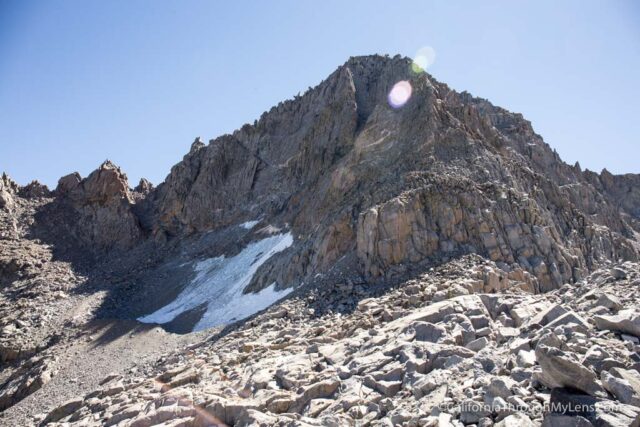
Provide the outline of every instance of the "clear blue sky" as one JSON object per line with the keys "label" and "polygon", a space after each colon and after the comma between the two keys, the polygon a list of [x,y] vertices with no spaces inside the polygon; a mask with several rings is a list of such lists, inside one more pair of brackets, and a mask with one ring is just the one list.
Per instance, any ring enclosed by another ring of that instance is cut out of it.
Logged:
{"label": "clear blue sky", "polygon": [[196,136],[210,139],[253,121],[271,106],[318,83],[351,55],[382,53],[412,55],[422,46],[432,46],[438,56],[428,72],[457,90],[466,90],[513,111],[521,112],[564,159],[598,171],[605,167],[614,172],[640,172],[640,4],[636,1],[390,1],[158,1],[64,1],[0,0],[0,166],[22,185],[35,178],[53,187],[60,176],[78,170],[84,177],[108,157],[124,168],[134,186],[142,175],[157,184],[183,156]]}

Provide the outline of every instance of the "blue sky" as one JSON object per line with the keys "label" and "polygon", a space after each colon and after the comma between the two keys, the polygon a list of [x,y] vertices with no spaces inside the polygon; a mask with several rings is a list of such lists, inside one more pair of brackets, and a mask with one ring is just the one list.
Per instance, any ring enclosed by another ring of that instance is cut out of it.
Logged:
{"label": "blue sky", "polygon": [[195,136],[211,139],[258,118],[263,111],[321,81],[350,56],[377,53],[412,55],[423,46],[432,46],[437,57],[428,72],[457,90],[467,90],[511,111],[521,112],[568,163],[579,160],[585,169],[640,173],[640,78],[640,3],[633,1],[371,1],[168,1],[156,0],[64,1],[4,0],[0,2],[0,167],[22,185],[35,178],[53,187],[60,176],[78,170],[84,177],[107,157],[123,167],[133,185],[143,176],[158,184],[187,151]]}

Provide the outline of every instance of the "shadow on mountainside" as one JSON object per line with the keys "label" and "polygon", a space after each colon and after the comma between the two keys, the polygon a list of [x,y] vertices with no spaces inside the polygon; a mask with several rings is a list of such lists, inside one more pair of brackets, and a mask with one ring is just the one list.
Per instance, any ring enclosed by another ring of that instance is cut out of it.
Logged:
{"label": "shadow on mountainside", "polygon": [[[177,265],[164,265],[163,261],[174,248],[167,246],[160,248],[148,240],[129,250],[117,249],[97,251],[80,242],[76,225],[81,219],[76,210],[66,204],[54,199],[36,207],[32,222],[26,230],[25,239],[48,250],[52,261],[59,261],[81,279],[78,284],[65,290],[67,294],[82,301],[91,300],[86,309],[90,310],[92,319],[105,320],[109,319],[134,320],[142,314],[157,309],[173,299],[180,291],[180,283],[187,281],[194,274],[188,267]],[[136,321],[131,322],[119,322],[117,327],[108,333],[103,333],[97,343],[106,343],[146,325]],[[165,286],[157,286],[160,282]]]}
{"label": "shadow on mountainside", "polygon": [[[237,253],[250,239],[246,236],[227,230],[181,239],[175,239],[161,245],[148,238],[129,250],[113,249],[98,253],[79,245],[74,226],[77,216],[73,210],[61,203],[54,201],[41,206],[38,210],[27,234],[28,239],[49,245],[54,259],[66,262],[74,272],[84,278],[80,284],[68,290],[69,295],[84,298],[101,293],[96,306],[92,307],[91,317],[95,320],[123,320],[127,322],[114,322],[114,326],[102,331],[94,342],[95,346],[104,345],[127,334],[156,326],[142,323],[134,319],[153,312],[174,300],[195,275],[191,262],[220,255]],[[400,277],[368,285],[360,275],[354,253],[340,261],[328,272],[299,287],[284,299],[301,297],[314,289],[327,290],[327,297],[319,300],[313,305],[317,317],[329,311],[350,312],[356,308],[359,299],[382,292],[394,283],[399,283]],[[173,321],[159,326],[168,331],[180,334],[189,333],[207,309],[204,303],[179,315]],[[216,336],[223,336],[253,318],[263,310],[254,315],[234,322],[222,328],[214,328]],[[368,291],[364,293],[354,293],[345,300],[344,291],[356,285]],[[331,289],[337,289],[334,295]]]}
{"label": "shadow on mountainside", "polygon": [[[236,254],[252,240],[250,234],[236,226],[181,238],[174,238],[160,244],[148,237],[128,250],[114,248],[97,252],[82,244],[76,229],[77,213],[63,203],[55,201],[42,206],[36,214],[27,237],[50,245],[54,258],[68,263],[75,272],[86,279],[67,293],[83,299],[99,294],[91,308],[91,318],[99,320],[117,319],[134,321],[101,335],[97,343],[105,343],[131,332],[144,325],[135,319],[154,312],[172,302],[196,276],[192,262],[220,256]],[[351,313],[362,299],[380,295],[397,285],[416,277],[429,269],[470,254],[467,252],[454,252],[419,262],[391,267],[383,278],[372,281],[364,278],[354,250],[336,261],[327,272],[317,275],[303,283],[284,299],[303,298],[314,293],[318,295],[309,301],[308,306],[313,312],[312,316],[319,317],[328,312]],[[167,331],[180,334],[190,333],[206,310],[206,300],[199,305],[182,313],[170,322],[159,326]],[[254,318],[264,310],[253,315],[231,323],[221,329],[215,328],[214,336],[221,337]]]}
{"label": "shadow on mountainside", "polygon": [[[25,237],[31,241],[46,245],[54,260],[66,263],[75,274],[83,278],[80,284],[67,290],[68,294],[82,299],[97,295],[96,302],[91,308],[91,318],[97,320],[132,320],[126,323],[119,322],[109,333],[102,333],[96,343],[101,344],[107,343],[128,333],[134,333],[136,328],[150,326],[135,319],[154,312],[174,300],[195,277],[193,262],[222,255],[231,256],[236,254],[255,237],[237,227],[232,227],[182,238],[175,238],[161,244],[147,237],[131,249],[111,248],[107,250],[97,251],[84,244],[79,236],[76,224],[79,219],[76,210],[54,199],[39,207]],[[207,309],[204,303],[179,315],[170,322],[160,325],[166,331],[179,334],[189,333]]]}

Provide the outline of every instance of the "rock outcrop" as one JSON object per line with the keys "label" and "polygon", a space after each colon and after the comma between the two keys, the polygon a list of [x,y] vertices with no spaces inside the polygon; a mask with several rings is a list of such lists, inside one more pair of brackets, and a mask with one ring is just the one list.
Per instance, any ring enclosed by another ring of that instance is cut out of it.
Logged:
{"label": "rock outcrop", "polygon": [[4,172],[0,180],[0,209],[9,210],[13,207],[13,194],[15,194],[18,188],[17,184],[10,179]]}
{"label": "rock outcrop", "polygon": [[86,250],[99,251],[114,249],[127,249],[141,242],[143,235],[137,216],[133,212],[133,199],[126,176],[116,165],[106,160],[100,167],[83,180],[77,172],[61,178],[55,191],[57,197],[53,205],[40,218],[43,224],[48,224],[53,229],[62,229],[76,240],[76,244]]}
{"label": "rock outcrop", "polygon": [[153,184],[146,179],[145,178],[141,178],[138,185],[134,188],[134,191],[143,195],[145,195],[152,191],[154,187]]}

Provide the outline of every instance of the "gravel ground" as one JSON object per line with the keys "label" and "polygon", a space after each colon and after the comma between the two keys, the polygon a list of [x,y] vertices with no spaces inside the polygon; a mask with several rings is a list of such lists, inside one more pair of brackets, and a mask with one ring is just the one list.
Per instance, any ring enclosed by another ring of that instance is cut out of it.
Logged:
{"label": "gravel ground", "polygon": [[51,381],[37,391],[0,414],[0,426],[13,426],[30,425],[32,416],[41,413],[45,413],[71,398],[78,395],[83,395],[98,387],[100,381],[111,374],[122,374],[144,372],[165,355],[179,348],[183,348],[204,338],[205,334],[197,334],[181,335],[169,333],[160,328],[129,320],[99,320],[88,323],[79,333],[78,339],[67,341],[56,346],[55,353],[58,359],[57,365],[58,371]]}

